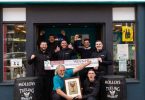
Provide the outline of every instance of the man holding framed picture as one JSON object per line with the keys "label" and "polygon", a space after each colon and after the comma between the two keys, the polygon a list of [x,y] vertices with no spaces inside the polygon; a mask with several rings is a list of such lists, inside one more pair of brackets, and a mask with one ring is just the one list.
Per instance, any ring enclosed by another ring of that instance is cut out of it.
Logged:
{"label": "man holding framed picture", "polygon": [[72,100],[76,98],[82,98],[79,94],[77,97],[73,97],[69,96],[65,93],[65,89],[64,80],[68,78],[70,78],[76,73],[84,68],[90,64],[91,64],[91,61],[88,60],[87,62],[82,64],[78,66],[73,69],[65,69],[65,66],[61,65],[58,65],[55,71],[55,76],[53,78],[53,92],[52,99],[55,100]]}

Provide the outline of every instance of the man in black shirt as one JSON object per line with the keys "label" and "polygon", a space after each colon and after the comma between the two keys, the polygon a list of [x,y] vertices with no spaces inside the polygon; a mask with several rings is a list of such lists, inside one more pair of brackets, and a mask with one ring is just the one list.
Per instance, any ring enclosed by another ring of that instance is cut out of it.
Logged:
{"label": "man in black shirt", "polygon": [[78,50],[79,55],[80,53],[81,59],[91,58],[91,54],[93,50],[90,46],[90,40],[88,39],[84,39],[83,46],[79,47],[81,46],[75,46],[77,45],[74,41],[74,46],[76,50],[77,52]]}
{"label": "man in black shirt", "polygon": [[94,58],[98,58],[99,62],[99,67],[96,67],[93,69],[97,70],[99,76],[105,75],[109,72],[107,70],[108,68],[107,69],[108,65],[111,65],[112,64],[112,60],[110,55],[104,48],[103,50],[103,45],[102,41],[98,40],[99,41],[96,41],[95,45],[96,49],[92,52],[91,57]]}
{"label": "man in black shirt", "polygon": [[70,43],[69,46],[66,40],[62,40],[61,43],[61,47],[57,47],[55,51],[55,56],[56,60],[66,60],[75,59],[76,57],[76,53],[73,49],[72,45]]}
{"label": "man in black shirt", "polygon": [[[79,47],[81,46],[77,46],[77,41],[74,42],[74,46],[77,52],[80,54],[82,60],[83,59],[91,58],[91,54],[93,51],[93,50],[90,46],[90,40],[88,39],[84,39],[83,46]],[[86,68],[84,69],[79,72],[81,84],[84,85],[81,83],[83,83],[86,77],[87,71],[87,70],[91,68]]]}
{"label": "man in black shirt", "polygon": [[55,49],[57,48],[58,44],[55,40],[55,35],[51,34],[50,33],[48,40],[47,45],[48,43],[48,50],[53,53],[54,53]]}
{"label": "man in black shirt", "polygon": [[83,94],[82,99],[85,100],[99,100],[98,97],[99,92],[100,84],[99,80],[96,79],[96,74],[94,70],[93,69],[89,69],[87,73],[87,77],[85,81],[84,80]]}
{"label": "man in black shirt", "polygon": [[37,52],[31,55],[31,56],[28,60],[28,64],[34,64],[34,70],[35,76],[41,77],[43,80],[43,99],[41,100],[50,100],[50,98],[48,94],[49,93],[52,91],[52,82],[54,81],[52,81],[54,74],[54,72],[50,71],[48,71],[44,70],[44,61],[51,60],[52,58],[51,52],[48,52],[47,47],[47,42],[43,41],[41,41],[40,44],[40,50]]}

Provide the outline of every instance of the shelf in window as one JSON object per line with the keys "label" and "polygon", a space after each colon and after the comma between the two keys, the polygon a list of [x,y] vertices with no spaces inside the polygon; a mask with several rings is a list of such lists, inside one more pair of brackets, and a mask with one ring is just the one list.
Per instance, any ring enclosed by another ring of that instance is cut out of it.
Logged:
{"label": "shelf in window", "polygon": [[8,31],[7,34],[12,34],[16,33],[12,30],[13,31]]}
{"label": "shelf in window", "polygon": [[13,41],[16,41],[21,42],[19,41],[23,42],[26,42],[26,39],[14,38]]}
{"label": "shelf in window", "polygon": [[[136,45],[134,44],[127,44],[130,45]],[[115,45],[119,45],[117,44],[112,44]]]}
{"label": "shelf in window", "polygon": [[26,42],[26,39],[14,38],[7,38],[7,41],[11,41],[18,42]]}

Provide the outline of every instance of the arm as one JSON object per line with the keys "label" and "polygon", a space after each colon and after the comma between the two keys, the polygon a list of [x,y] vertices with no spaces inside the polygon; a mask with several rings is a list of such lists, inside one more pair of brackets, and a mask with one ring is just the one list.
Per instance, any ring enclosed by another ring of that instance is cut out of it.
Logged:
{"label": "arm", "polygon": [[107,66],[108,65],[112,65],[113,63],[113,62],[111,54],[107,51],[105,51],[106,55],[105,59],[102,61],[101,65]]}
{"label": "arm", "polygon": [[61,81],[62,80],[58,80],[60,79],[56,76],[54,76],[53,79],[53,88],[56,92],[57,94],[69,100],[71,100],[71,97],[67,96],[62,90],[62,86],[60,85]]}
{"label": "arm", "polygon": [[30,58],[29,60],[28,58],[28,64],[30,65],[35,61],[36,57],[35,53],[34,55],[33,53]]}
{"label": "arm", "polygon": [[68,100],[72,100],[73,98],[66,95],[61,89],[58,89],[57,88],[56,93]]}
{"label": "arm", "polygon": [[73,69],[73,72],[74,74],[78,72],[83,69],[90,64],[91,64],[91,61],[88,60],[87,62],[78,66]]}

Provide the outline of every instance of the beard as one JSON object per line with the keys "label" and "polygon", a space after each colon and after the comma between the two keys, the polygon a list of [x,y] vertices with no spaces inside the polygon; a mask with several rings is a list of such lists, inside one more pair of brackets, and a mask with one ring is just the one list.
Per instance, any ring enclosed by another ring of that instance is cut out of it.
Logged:
{"label": "beard", "polygon": [[64,74],[61,74],[58,76],[63,77],[64,77]]}

